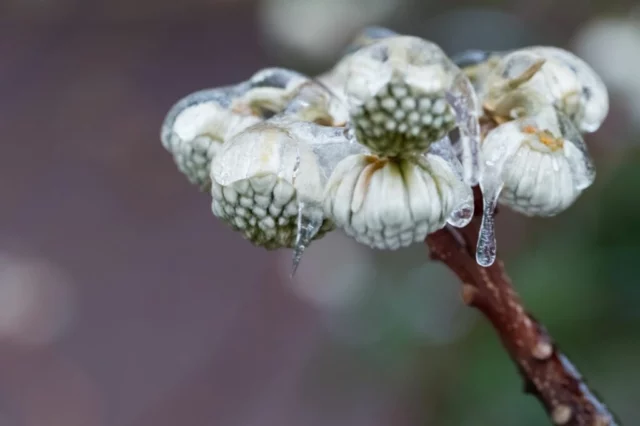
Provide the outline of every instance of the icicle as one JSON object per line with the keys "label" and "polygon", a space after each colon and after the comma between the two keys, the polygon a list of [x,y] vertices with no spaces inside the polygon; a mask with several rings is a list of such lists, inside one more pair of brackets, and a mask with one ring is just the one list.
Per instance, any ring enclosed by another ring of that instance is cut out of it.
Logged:
{"label": "icicle", "polygon": [[497,244],[495,234],[495,220],[494,215],[500,193],[503,185],[501,179],[495,179],[488,182],[481,180],[481,185],[483,196],[483,214],[476,252],[476,260],[478,264],[484,267],[492,266],[496,258],[497,248]]}
{"label": "icicle", "polygon": [[484,149],[482,153],[483,160],[482,171],[479,182],[483,197],[483,214],[476,252],[476,261],[482,266],[486,267],[492,265],[495,260],[497,251],[494,224],[494,214],[497,203],[504,184],[502,174],[506,163],[511,160],[520,145],[519,141],[514,139],[514,128],[519,129],[522,120],[504,124],[491,131],[485,139],[485,145],[490,137],[492,150]]}
{"label": "icicle", "polygon": [[309,245],[320,229],[323,223],[322,215],[313,214],[314,211],[318,211],[322,207],[316,206],[317,209],[308,209],[307,203],[303,202],[299,202],[298,206],[297,225],[297,232],[295,242],[294,252],[292,262],[292,267],[291,278],[293,278],[299,265],[305,250]]}
{"label": "icicle", "polygon": [[471,82],[465,74],[460,72],[455,78],[451,87],[447,92],[447,100],[454,111],[460,135],[460,141],[462,157],[463,173],[464,181],[471,186],[477,185],[480,174],[479,150],[480,136],[480,128],[479,121],[480,105]]}

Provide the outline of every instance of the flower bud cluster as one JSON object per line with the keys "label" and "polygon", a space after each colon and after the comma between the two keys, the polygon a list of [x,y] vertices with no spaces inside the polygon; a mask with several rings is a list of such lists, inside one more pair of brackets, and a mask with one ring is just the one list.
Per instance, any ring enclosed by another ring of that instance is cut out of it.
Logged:
{"label": "flower bud cluster", "polygon": [[599,77],[582,60],[561,49],[537,46],[509,52],[470,52],[451,60],[435,43],[374,27],[361,33],[334,68],[314,79],[290,70],[274,68],[263,70],[240,84],[198,92],[185,97],[170,110],[162,128],[162,142],[186,177],[200,188],[211,192],[213,213],[254,244],[270,249],[294,248],[294,270],[306,246],[336,227],[360,242],[377,249],[397,249],[423,240],[428,234],[448,226],[465,227],[474,214],[472,187],[479,183],[484,195],[483,223],[477,252],[479,264],[490,265],[495,257],[495,239],[493,235],[493,212],[498,201],[525,215],[550,216],[567,209],[594,180],[594,169],[581,134],[597,130],[608,112],[608,95]]}

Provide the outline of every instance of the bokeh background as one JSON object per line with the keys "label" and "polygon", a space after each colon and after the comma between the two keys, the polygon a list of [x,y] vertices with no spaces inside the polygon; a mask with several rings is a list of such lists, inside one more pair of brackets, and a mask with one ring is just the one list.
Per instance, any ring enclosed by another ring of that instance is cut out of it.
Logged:
{"label": "bokeh background", "polygon": [[379,426],[535,426],[549,424],[537,401],[523,394],[519,377],[489,326],[477,313],[461,305],[457,280],[442,266],[428,262],[424,246],[391,253],[369,251],[336,232],[310,247],[295,281],[288,281],[290,252],[267,252],[254,248],[212,217],[208,197],[187,184],[159,143],[159,126],[171,103],[194,90],[241,81],[261,67],[281,65],[316,74],[334,62],[349,39],[364,25],[377,24],[437,41],[450,54],[468,48],[505,49],[534,44],[553,44],[579,53],[603,76],[613,99],[609,119],[588,141],[598,168],[598,180],[572,208],[554,219],[533,220],[502,211],[498,223],[500,251],[524,300],[627,426],[640,423],[640,150],[640,7],[629,0],[488,0],[484,1],[424,0],[0,0],[0,426]]}

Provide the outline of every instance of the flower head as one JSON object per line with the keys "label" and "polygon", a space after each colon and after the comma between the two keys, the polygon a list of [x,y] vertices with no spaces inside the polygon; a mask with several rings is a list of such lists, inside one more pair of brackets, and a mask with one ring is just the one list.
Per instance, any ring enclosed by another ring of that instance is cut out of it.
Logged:
{"label": "flower head", "polygon": [[581,132],[592,132],[598,129],[607,114],[609,105],[607,91],[602,81],[586,63],[571,53],[558,48],[542,46],[535,46],[516,50],[505,55],[498,61],[493,62],[494,67],[486,78],[483,96],[484,106],[492,113],[504,118],[513,118],[536,114],[539,110],[551,105],[571,119]]}
{"label": "flower head", "polygon": [[326,187],[324,199],[326,215],[334,220],[335,224],[359,242],[378,249],[395,249],[422,241],[430,233],[442,228],[450,220],[459,220],[454,217],[466,208],[466,215],[469,219],[473,211],[473,200],[471,188],[464,184],[454,165],[435,153],[428,153],[418,157],[393,159],[364,154],[355,155],[345,158],[335,169]]}
{"label": "flower head", "polygon": [[206,190],[210,187],[209,166],[224,141],[240,131],[281,111],[288,103],[296,89],[309,79],[300,74],[285,69],[269,68],[256,73],[250,80],[236,85],[200,91],[191,94],[178,101],[167,114],[162,127],[161,139],[164,147],[172,154],[179,169],[190,181],[202,190]]}
{"label": "flower head", "polygon": [[565,121],[552,109],[548,109],[537,115],[512,121],[501,125],[489,132],[482,144],[482,153],[491,168],[486,173],[498,173],[503,185],[500,195],[500,202],[521,213],[531,216],[553,216],[568,208],[578,197],[582,191],[592,183],[595,177],[594,167],[580,134],[574,130],[571,122]]}

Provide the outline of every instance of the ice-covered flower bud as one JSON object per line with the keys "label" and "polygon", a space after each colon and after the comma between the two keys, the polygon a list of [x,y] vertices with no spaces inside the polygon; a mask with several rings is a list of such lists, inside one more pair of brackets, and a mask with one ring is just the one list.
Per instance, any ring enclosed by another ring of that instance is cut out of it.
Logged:
{"label": "ice-covered flower bud", "polygon": [[532,117],[526,117],[504,123],[489,132],[482,142],[481,151],[484,166],[480,181],[480,186],[483,196],[483,216],[476,254],[477,262],[484,266],[489,266],[494,262],[496,255],[496,242],[494,228],[494,212],[498,202],[528,216],[553,216],[568,208],[595,179],[595,169],[582,136],[571,120],[552,106],[548,106]]}
{"label": "ice-covered flower bud", "polygon": [[392,158],[361,154],[345,158],[336,168],[327,185],[324,198],[325,214],[349,235],[361,243],[377,249],[397,249],[423,240],[430,233],[442,228],[449,221],[462,226],[461,219],[467,223],[473,212],[473,201],[471,188],[463,183],[461,176],[447,159],[431,152],[414,158]]}
{"label": "ice-covered flower bud", "polygon": [[300,74],[286,69],[270,68],[258,72],[249,80],[237,85],[199,91],[184,97],[171,108],[164,121],[161,133],[161,139],[164,147],[172,154],[179,169],[188,179],[202,190],[206,190],[210,187],[209,170],[210,164],[223,142],[236,133],[281,111],[289,102],[299,86],[309,80]]}
{"label": "ice-covered flower bud", "polygon": [[485,108],[495,116],[508,119],[535,114],[548,105],[552,105],[571,119],[581,132],[591,132],[597,130],[607,115],[609,105],[607,90],[598,75],[583,61],[571,53],[561,49],[552,47],[536,46],[517,50],[505,55],[493,69],[487,78],[483,99]]}
{"label": "ice-covered flower bud", "polygon": [[[211,170],[213,204],[212,208],[214,215],[229,224],[256,245],[271,249],[295,246],[299,213],[318,227],[315,237],[320,237],[331,228],[331,222],[325,220],[321,205],[322,194],[324,189],[322,171],[308,141],[302,140],[284,127],[265,122],[256,125],[240,133],[225,144],[219,155],[215,158]],[[302,202],[307,206],[301,210]]]}
{"label": "ice-covered flower bud", "polygon": [[260,121],[259,117],[248,111],[242,112],[235,112],[231,110],[232,99],[240,94],[239,88],[230,86],[222,88],[200,91],[189,95],[181,100],[172,107],[163,123],[161,139],[164,147],[171,153],[178,168],[190,181],[202,190],[206,190],[209,186],[209,168],[211,161],[222,144],[230,129],[242,129]]}
{"label": "ice-covered flower bud", "polygon": [[346,59],[349,72],[345,87],[353,123],[358,140],[375,152],[383,155],[394,156],[424,152],[430,144],[446,135],[455,125],[454,113],[445,96],[455,76],[452,65],[440,48],[434,44],[414,37],[397,36],[385,38],[362,48]]}
{"label": "ice-covered flower bud", "polygon": [[498,159],[496,164],[503,163],[497,170],[503,185],[500,195],[500,202],[519,212],[529,216],[552,216],[561,212],[571,205],[585,188],[591,185],[595,177],[595,170],[581,136],[570,121],[564,121],[552,111],[548,110],[539,115],[506,123],[489,132],[482,144],[482,153],[487,162]]}
{"label": "ice-covered flower bud", "polygon": [[553,76],[550,76],[552,91],[556,91],[562,100],[560,109],[564,111],[574,122],[580,132],[593,132],[598,129],[607,116],[609,108],[609,100],[607,88],[598,74],[583,60],[571,52],[556,47],[546,46],[534,46],[529,49],[544,57],[548,63],[556,63],[568,68],[573,74],[572,78],[579,82],[579,92],[575,96],[561,92],[560,88],[568,83],[554,83]]}
{"label": "ice-covered flower bud", "polygon": [[395,36],[383,31],[378,39],[368,37],[353,44],[361,47],[343,58],[333,70],[323,78],[335,86],[342,83],[345,98],[347,102],[352,125],[358,141],[380,156],[396,157],[411,156],[426,152],[431,144],[441,139],[458,124],[460,131],[465,180],[470,184],[477,183],[478,169],[477,155],[479,139],[478,117],[480,106],[470,81],[437,45],[417,37]]}

